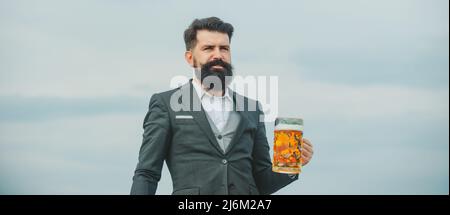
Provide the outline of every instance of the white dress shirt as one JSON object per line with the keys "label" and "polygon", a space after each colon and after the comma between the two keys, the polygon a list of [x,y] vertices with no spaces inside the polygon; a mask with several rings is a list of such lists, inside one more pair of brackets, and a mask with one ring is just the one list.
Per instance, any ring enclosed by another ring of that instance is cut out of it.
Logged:
{"label": "white dress shirt", "polygon": [[205,91],[199,83],[195,80],[193,80],[192,83],[196,92],[200,99],[203,108],[213,122],[216,127],[219,131],[222,131],[226,124],[229,118],[230,113],[233,109],[233,100],[229,93],[230,93],[227,87],[223,96],[214,96]]}

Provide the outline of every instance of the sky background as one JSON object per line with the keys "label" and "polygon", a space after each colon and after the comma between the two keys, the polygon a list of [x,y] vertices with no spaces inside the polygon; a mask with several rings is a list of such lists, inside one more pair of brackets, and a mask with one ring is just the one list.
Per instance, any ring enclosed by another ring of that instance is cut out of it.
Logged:
{"label": "sky background", "polygon": [[[315,151],[314,159],[303,170],[300,179],[275,194],[449,194],[449,2],[445,0],[381,0],[203,1],[122,1],[0,0],[0,194],[129,194],[142,137],[142,124],[151,94],[170,89],[170,79],[175,76],[192,76],[192,71],[184,59],[183,32],[194,18],[216,16],[234,25],[235,33],[232,42],[232,61],[237,75],[270,75],[279,77],[279,115],[302,116],[305,122],[305,136],[313,142]],[[172,186],[169,172],[165,168],[156,194],[171,194]],[[266,123],[269,143],[273,141],[273,123]]]}

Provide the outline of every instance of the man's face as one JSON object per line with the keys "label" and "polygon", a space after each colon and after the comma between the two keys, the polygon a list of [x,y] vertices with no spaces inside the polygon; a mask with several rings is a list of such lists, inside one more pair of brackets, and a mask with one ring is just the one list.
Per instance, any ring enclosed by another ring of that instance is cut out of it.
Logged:
{"label": "man's face", "polygon": [[[199,70],[200,70],[202,66],[209,62],[219,59],[229,64],[231,64],[230,44],[228,35],[226,33],[216,32],[205,30],[198,30],[197,33],[197,42],[194,48],[190,51],[186,51],[186,58],[189,64]],[[220,70],[225,68],[219,66],[213,66],[212,69]]]}
{"label": "man's face", "polygon": [[[223,89],[228,85],[232,78],[227,79],[225,78],[233,76],[230,60],[231,56],[230,53],[229,36],[225,33],[216,32],[205,30],[199,30],[197,33],[197,42],[195,46],[192,50],[186,52],[185,57],[189,64],[195,68],[195,77],[208,89],[217,89],[215,90]],[[220,86],[222,88],[214,88]],[[217,82],[215,81],[220,81],[221,83]]]}

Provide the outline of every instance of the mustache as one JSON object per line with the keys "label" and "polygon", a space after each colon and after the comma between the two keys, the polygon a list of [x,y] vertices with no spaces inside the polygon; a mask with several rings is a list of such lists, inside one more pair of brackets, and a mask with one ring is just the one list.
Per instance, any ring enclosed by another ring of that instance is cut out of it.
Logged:
{"label": "mustache", "polygon": [[212,69],[212,67],[216,66],[220,66],[224,68],[225,71],[232,71],[233,69],[232,65],[220,59],[216,59],[216,60],[211,61],[203,65],[201,69],[203,71],[213,71],[217,69]]}

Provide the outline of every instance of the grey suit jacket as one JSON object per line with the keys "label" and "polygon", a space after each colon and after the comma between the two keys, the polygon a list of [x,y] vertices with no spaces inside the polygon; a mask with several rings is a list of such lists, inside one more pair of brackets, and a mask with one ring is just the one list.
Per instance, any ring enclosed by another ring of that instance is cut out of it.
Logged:
{"label": "grey suit jacket", "polygon": [[[253,111],[245,109],[237,112],[241,115],[241,120],[226,152],[221,149],[207,119],[197,95],[193,88],[191,79],[189,83],[176,89],[153,95],[150,101],[148,112],[145,117],[143,125],[144,131],[142,145],[139,152],[139,159],[133,179],[131,194],[155,194],[164,161],[166,161],[173,183],[173,194],[198,194],[203,195],[218,194],[222,195],[233,194],[269,194],[273,193],[297,179],[298,175],[292,178],[287,175],[273,172],[264,122],[259,121],[262,112],[259,107]],[[244,101],[246,105],[251,100],[233,92],[233,100]],[[179,110],[173,110],[170,102],[176,101],[185,109]]]}

